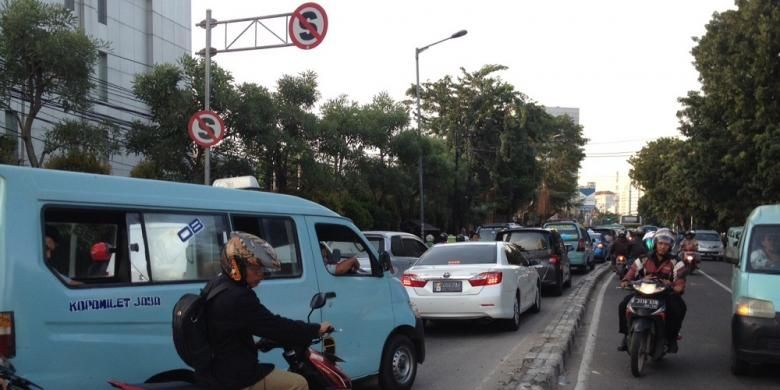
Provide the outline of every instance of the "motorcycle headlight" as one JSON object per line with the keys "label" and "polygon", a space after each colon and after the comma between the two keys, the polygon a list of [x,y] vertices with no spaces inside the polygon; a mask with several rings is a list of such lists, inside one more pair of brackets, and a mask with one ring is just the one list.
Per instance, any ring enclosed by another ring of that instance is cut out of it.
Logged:
{"label": "motorcycle headlight", "polygon": [[639,288],[638,291],[643,294],[647,295],[651,295],[655,293],[657,289],[655,284],[649,283],[641,283]]}
{"label": "motorcycle headlight", "polygon": [[769,318],[775,318],[776,314],[773,302],[764,300],[749,298],[738,298],[736,304],[735,313],[740,316],[748,317]]}

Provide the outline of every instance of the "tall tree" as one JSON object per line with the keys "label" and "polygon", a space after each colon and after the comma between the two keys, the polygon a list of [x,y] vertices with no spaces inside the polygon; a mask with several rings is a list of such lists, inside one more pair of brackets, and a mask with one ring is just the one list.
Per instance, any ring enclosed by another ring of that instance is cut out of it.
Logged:
{"label": "tall tree", "polygon": [[80,120],[64,120],[47,133],[43,154],[53,154],[44,166],[48,168],[107,174],[112,173],[108,161],[111,156],[121,151],[119,128],[105,124],[95,124]]}
{"label": "tall tree", "polygon": [[[127,134],[127,151],[143,155],[145,159],[137,173],[161,179],[182,181],[195,183],[203,181],[204,150],[190,139],[186,129],[190,116],[204,108],[204,61],[186,56],[180,60],[179,64],[157,64],[149,72],[136,76],[133,89],[137,97],[151,107],[152,123],[135,122],[131,129]],[[241,143],[235,139],[236,134],[231,127],[232,115],[237,98],[232,75],[217,65],[211,64],[211,109],[222,116],[228,128],[227,139],[213,149],[212,169],[216,172],[221,164],[239,163],[243,158]]]}
{"label": "tall tree", "polygon": [[702,87],[701,91],[691,91],[681,101],[685,107],[678,115],[681,121],[680,132],[691,140],[688,145],[689,163],[697,170],[690,183],[706,195],[703,222],[716,224],[723,228],[729,225],[741,224],[751,209],[761,203],[780,201],[780,143],[776,142],[780,134],[780,8],[775,0],[737,0],[737,9],[715,14],[706,27],[707,33],[700,38],[692,52]]}
{"label": "tall tree", "polygon": [[48,100],[57,102],[68,110],[80,111],[89,107],[88,93],[92,87],[89,79],[98,56],[98,49],[106,45],[89,37],[78,28],[74,15],[60,5],[47,4],[37,0],[6,0],[0,9],[0,55],[2,67],[0,73],[0,106],[7,106],[10,98],[20,99],[24,103],[24,111],[16,114],[27,157],[33,167],[40,167],[47,154],[35,152],[32,134],[33,124],[38,114]]}

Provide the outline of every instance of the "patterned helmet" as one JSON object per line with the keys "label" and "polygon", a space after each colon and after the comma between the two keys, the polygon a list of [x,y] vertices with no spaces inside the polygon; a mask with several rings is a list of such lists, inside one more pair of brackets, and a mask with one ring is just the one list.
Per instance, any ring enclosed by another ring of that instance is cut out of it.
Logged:
{"label": "patterned helmet", "polygon": [[264,240],[254,235],[244,232],[236,231],[230,233],[230,238],[223,248],[220,264],[223,272],[234,281],[244,281],[246,276],[246,266],[262,267],[263,271],[269,271],[271,272],[280,270],[281,266],[274,248]]}

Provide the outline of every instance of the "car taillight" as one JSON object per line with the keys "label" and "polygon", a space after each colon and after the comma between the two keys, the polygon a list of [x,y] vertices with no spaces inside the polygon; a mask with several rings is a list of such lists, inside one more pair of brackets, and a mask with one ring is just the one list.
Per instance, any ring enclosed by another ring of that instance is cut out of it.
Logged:
{"label": "car taillight", "polygon": [[550,257],[549,262],[552,265],[558,265],[559,261],[560,261],[558,256],[556,255],[554,255]]}
{"label": "car taillight", "polygon": [[502,280],[502,272],[484,272],[468,280],[471,286],[480,286],[493,285],[500,284]]}
{"label": "car taillight", "polygon": [[403,285],[409,287],[423,287],[426,285],[427,281],[422,279],[420,279],[414,274],[403,274],[401,280]]}
{"label": "car taillight", "polygon": [[14,321],[13,312],[0,312],[0,355],[10,358],[15,357],[15,342]]}
{"label": "car taillight", "polygon": [[577,252],[581,252],[585,251],[585,241],[582,239],[581,238],[578,242]]}

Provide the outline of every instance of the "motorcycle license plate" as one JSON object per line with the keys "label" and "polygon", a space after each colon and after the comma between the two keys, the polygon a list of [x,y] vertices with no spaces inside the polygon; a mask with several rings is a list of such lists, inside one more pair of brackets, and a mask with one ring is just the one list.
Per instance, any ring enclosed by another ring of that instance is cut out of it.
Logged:
{"label": "motorcycle license plate", "polygon": [[462,292],[462,281],[433,281],[433,292]]}
{"label": "motorcycle license plate", "polygon": [[631,306],[636,308],[647,309],[657,309],[660,305],[660,301],[656,299],[644,298],[633,298],[631,302]]}

